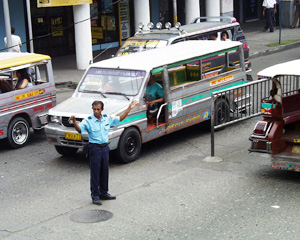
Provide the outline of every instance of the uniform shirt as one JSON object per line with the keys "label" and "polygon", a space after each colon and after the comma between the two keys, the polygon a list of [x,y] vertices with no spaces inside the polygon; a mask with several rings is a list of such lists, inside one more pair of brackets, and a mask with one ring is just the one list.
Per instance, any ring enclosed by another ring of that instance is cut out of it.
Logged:
{"label": "uniform shirt", "polygon": [[[15,35],[12,34],[11,36],[12,46],[14,46],[10,49],[12,49],[12,52],[20,52],[20,48],[22,45],[21,40],[19,36]],[[6,48],[7,47],[8,47],[7,43],[7,39],[5,36],[4,40]]]}
{"label": "uniform shirt", "polygon": [[275,3],[276,5],[276,0],[264,0],[262,6],[268,8],[274,8]]}
{"label": "uniform shirt", "polygon": [[120,122],[120,117],[118,116],[112,117],[108,115],[104,114],[101,114],[101,121],[96,118],[93,113],[93,115],[89,117],[84,119],[79,125],[81,129],[80,133],[84,132],[88,132],[89,142],[92,143],[102,144],[108,142],[109,131],[111,126],[118,126]]}
{"label": "uniform shirt", "polygon": [[[152,99],[155,100],[161,98],[165,97],[164,96],[164,91],[162,87],[159,83],[155,82],[151,85],[148,85],[146,89],[146,93],[152,95]],[[157,103],[154,104],[155,108],[159,107],[158,106]]]}

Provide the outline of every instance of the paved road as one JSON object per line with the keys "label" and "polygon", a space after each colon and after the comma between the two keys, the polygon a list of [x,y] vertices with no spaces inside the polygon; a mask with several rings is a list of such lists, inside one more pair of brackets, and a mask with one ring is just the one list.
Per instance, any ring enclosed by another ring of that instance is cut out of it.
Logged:
{"label": "paved road", "polygon": [[[33,135],[28,146],[22,149],[10,150],[1,143],[0,154],[0,239],[73,239],[189,239],[299,239],[299,191],[300,175],[292,172],[278,171],[270,169],[270,161],[267,155],[248,153],[249,142],[248,137],[257,119],[251,119],[237,124],[217,133],[215,154],[224,160],[220,163],[209,163],[201,161],[210,154],[210,139],[209,124],[205,123],[170,135],[143,145],[141,156],[136,162],[124,166],[112,160],[110,174],[110,192],[117,195],[117,200],[105,202],[99,207],[91,204],[89,196],[89,167],[81,152],[72,157],[63,157],[56,153],[53,147],[45,142],[45,135]],[[265,67],[278,62],[299,58],[299,48],[289,51],[255,59],[252,65],[255,73]],[[114,215],[110,220],[98,223],[80,223],[69,220],[73,215],[84,211],[97,209],[110,211]],[[58,89],[59,102],[73,93]]]}

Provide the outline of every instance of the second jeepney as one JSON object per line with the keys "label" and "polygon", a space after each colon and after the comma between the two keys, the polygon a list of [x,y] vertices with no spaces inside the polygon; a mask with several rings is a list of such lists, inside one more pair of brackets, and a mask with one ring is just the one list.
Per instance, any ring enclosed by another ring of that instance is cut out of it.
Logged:
{"label": "second jeepney", "polygon": [[[138,158],[143,143],[190,126],[210,119],[211,111],[211,100],[210,96],[212,92],[246,83],[246,75],[242,44],[234,41],[189,41],[176,44],[165,48],[133,54],[127,56],[105,60],[89,66],[72,97],[68,99],[49,111],[49,122],[45,129],[48,141],[53,144],[58,152],[63,155],[73,154],[88,142],[87,134],[78,134],[74,128],[73,123],[68,121],[69,117],[74,114],[78,122],[92,114],[92,101],[101,100],[104,104],[103,114],[115,115],[124,111],[133,99],[140,103],[132,110],[119,126],[109,129],[110,150],[115,150],[119,159],[126,163],[131,162]],[[163,102],[159,105],[154,121],[149,121],[147,102],[149,96],[146,92],[148,82],[152,78],[161,85],[164,91]],[[235,110],[235,103],[221,97],[215,101],[215,115],[217,123],[223,122],[229,119],[230,112]],[[229,55],[237,53],[239,57],[237,66],[230,66]],[[212,74],[210,66],[212,59],[218,63]],[[237,93],[233,101],[238,101],[243,99],[242,93]]]}

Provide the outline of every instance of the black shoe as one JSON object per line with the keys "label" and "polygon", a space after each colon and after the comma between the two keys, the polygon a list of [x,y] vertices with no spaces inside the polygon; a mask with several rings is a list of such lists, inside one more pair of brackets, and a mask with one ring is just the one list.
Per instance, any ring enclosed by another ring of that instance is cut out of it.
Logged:
{"label": "black shoe", "polygon": [[106,194],[104,194],[100,195],[100,199],[103,200],[112,200],[116,199],[116,196],[113,196],[108,193]]}
{"label": "black shoe", "polygon": [[270,32],[274,32],[274,30],[270,30]]}
{"label": "black shoe", "polygon": [[102,201],[101,203],[100,199],[94,199],[92,200],[93,204],[100,205],[102,205]]}

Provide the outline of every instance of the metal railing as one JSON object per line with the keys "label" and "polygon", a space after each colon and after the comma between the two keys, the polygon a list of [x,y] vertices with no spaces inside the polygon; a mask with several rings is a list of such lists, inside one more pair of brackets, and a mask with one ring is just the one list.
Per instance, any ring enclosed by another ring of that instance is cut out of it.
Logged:
{"label": "metal railing", "polygon": [[212,93],[211,98],[212,103],[211,106],[211,157],[214,157],[214,140],[215,130],[247,119],[255,117],[261,114],[261,100],[270,97],[270,91],[272,88],[272,79],[261,79],[249,83],[243,84],[239,86],[230,88]]}

